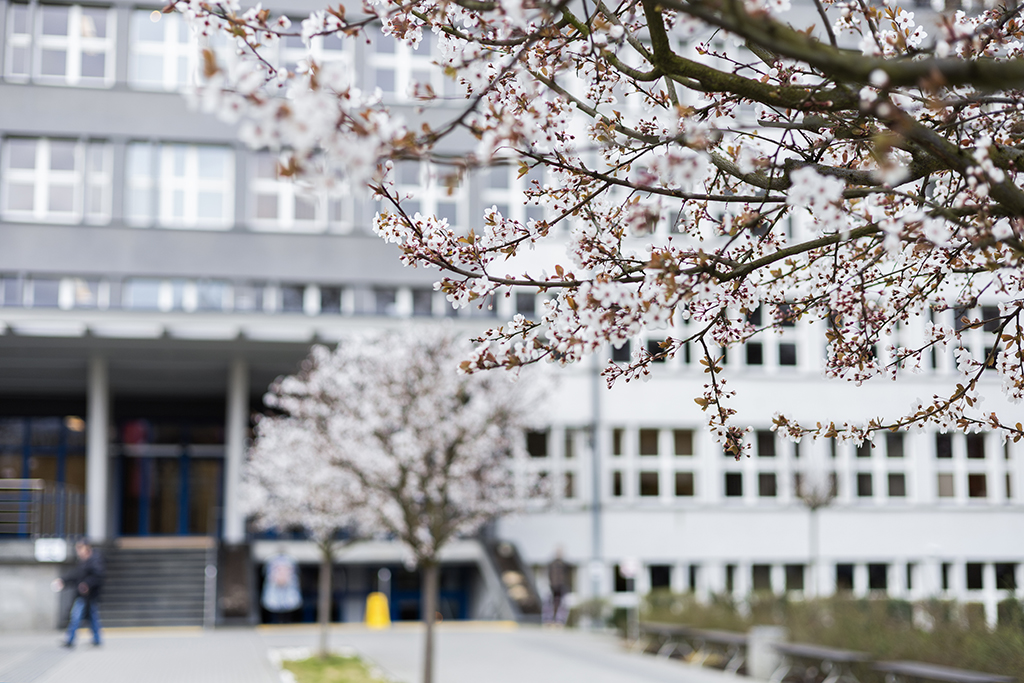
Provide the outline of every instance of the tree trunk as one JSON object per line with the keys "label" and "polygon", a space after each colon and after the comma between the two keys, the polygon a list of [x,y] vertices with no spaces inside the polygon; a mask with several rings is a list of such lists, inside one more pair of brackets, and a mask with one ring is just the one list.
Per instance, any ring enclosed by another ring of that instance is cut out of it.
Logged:
{"label": "tree trunk", "polygon": [[422,683],[433,683],[434,653],[434,626],[437,609],[439,585],[439,565],[435,562],[428,562],[423,564],[422,607],[425,626],[424,665]]}
{"label": "tree trunk", "polygon": [[332,559],[330,546],[323,546],[319,571],[318,584],[318,618],[320,629],[318,654],[322,658],[326,658],[328,654],[328,645],[329,627],[331,620],[331,613]]}

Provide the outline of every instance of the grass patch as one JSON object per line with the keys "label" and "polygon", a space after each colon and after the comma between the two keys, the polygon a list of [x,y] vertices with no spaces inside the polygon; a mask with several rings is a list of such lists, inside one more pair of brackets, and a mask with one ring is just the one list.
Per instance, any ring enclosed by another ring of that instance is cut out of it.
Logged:
{"label": "grass patch", "polygon": [[283,668],[293,673],[298,683],[387,683],[384,679],[373,676],[368,666],[359,657],[331,655],[326,658],[312,657],[307,659],[283,662]]}

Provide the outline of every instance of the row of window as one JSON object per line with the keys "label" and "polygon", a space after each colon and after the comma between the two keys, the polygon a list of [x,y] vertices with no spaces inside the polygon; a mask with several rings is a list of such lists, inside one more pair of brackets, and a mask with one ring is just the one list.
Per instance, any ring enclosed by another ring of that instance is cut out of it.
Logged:
{"label": "row of window", "polygon": [[[116,73],[118,12],[113,8],[97,6],[11,3],[8,8],[3,76],[11,82],[31,82],[53,85],[106,88],[115,85]],[[138,90],[177,91],[196,84],[200,78],[201,48],[214,49],[221,61],[229,62],[233,55],[230,41],[219,35],[199,39],[179,13],[165,14],[153,9],[134,9],[130,13],[127,80],[129,86]],[[365,65],[361,86],[370,90],[378,87],[385,96],[407,100],[428,87],[438,94],[447,86],[440,69],[434,66],[435,42],[428,32],[415,50],[390,37],[370,29],[370,43],[364,48],[361,41],[331,36],[315,37],[311,45],[312,57],[319,63],[342,62],[353,75],[357,50],[362,52]],[[262,54],[273,65],[295,71],[308,55],[300,37],[288,37],[264,48]]]}
{"label": "row of window", "polygon": [[495,316],[494,307],[454,309],[445,301],[443,295],[428,288],[360,287],[267,283],[232,283],[227,281],[145,278],[128,278],[122,281],[91,278],[66,277],[62,278],[30,277],[13,274],[0,276],[0,306],[15,307],[77,309],[119,309],[168,312],[226,311],[245,312],[399,316]]}
{"label": "row of window", "polygon": [[[668,429],[642,428],[633,430],[617,427],[611,429],[611,456],[616,457],[629,453],[642,457],[666,454],[683,457],[695,456],[695,431],[690,429]],[[935,457],[940,460],[947,460],[962,456],[969,460],[986,460],[989,441],[987,433],[956,434],[948,433],[936,433],[933,440]],[[861,460],[874,458],[902,459],[909,455],[905,432],[887,432],[876,436],[875,441],[865,441],[852,451],[856,459]],[[782,454],[776,433],[770,430],[755,430],[750,437],[754,455],[759,458],[774,458]],[[549,430],[535,430],[527,433],[527,450],[532,458],[546,458],[550,455],[549,443],[552,435]],[[569,428],[564,430],[564,458],[574,458],[577,435],[584,430]],[[831,459],[838,458],[838,445],[835,439],[828,439],[826,448]],[[792,443],[792,456],[799,461],[807,443]],[[1006,442],[1001,450],[1004,459],[1010,459],[1010,445]],[[735,456],[721,451],[728,459]]]}
{"label": "row of window", "polygon": [[[113,211],[113,171],[122,150],[125,182],[124,219],[128,225],[140,227],[157,226],[175,228],[226,229],[235,224],[236,154],[230,146],[132,142],[122,149],[106,141],[11,137],[4,140],[0,163],[0,213],[7,220],[32,222],[105,224],[111,222]],[[301,232],[344,231],[352,228],[354,200],[350,191],[342,187],[335,196],[309,190],[279,175],[277,158],[267,152],[249,156],[247,221],[253,229]],[[469,183],[448,177],[441,168],[407,161],[396,168],[396,193],[408,198],[402,206],[410,216],[417,212],[436,214],[456,227],[471,223]],[[543,217],[540,206],[524,205],[524,192],[531,178],[520,178],[512,166],[496,166],[479,175],[476,195],[482,207],[496,207],[504,216],[526,221]]]}
{"label": "row of window", "polygon": [[[903,572],[903,588],[907,591],[914,591],[922,584],[921,567],[916,561],[901,565],[886,563],[869,563],[861,565],[864,571],[864,585],[856,585],[857,565],[850,563],[838,563],[834,565],[835,591],[870,591],[885,592],[893,590],[892,573],[899,570]],[[978,591],[992,588],[1014,592],[1018,587],[1017,576],[1019,564],[1010,562],[983,563],[979,562],[964,562],[962,582],[958,587],[953,581],[955,565],[949,561],[940,564],[939,588],[943,591],[959,590]],[[749,566],[750,570],[748,586],[751,592],[797,592],[805,590],[806,564],[769,565],[756,563]],[[670,589],[673,565],[651,563],[647,568],[650,589]],[[726,593],[735,594],[740,584],[740,567],[736,564],[725,564],[723,585]],[[699,564],[688,564],[685,571],[686,588],[692,592],[700,590],[701,572],[704,568]],[[614,565],[614,591],[629,592],[636,589],[635,584],[624,575],[621,565]],[[994,585],[986,585],[986,564],[993,569]],[[778,580],[773,581],[773,569],[779,569]]]}

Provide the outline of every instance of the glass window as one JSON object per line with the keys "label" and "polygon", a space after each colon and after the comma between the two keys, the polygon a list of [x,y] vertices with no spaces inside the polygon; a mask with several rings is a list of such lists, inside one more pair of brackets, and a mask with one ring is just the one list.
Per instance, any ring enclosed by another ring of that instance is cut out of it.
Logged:
{"label": "glass window", "polygon": [[675,456],[688,456],[693,455],[693,430],[678,430],[673,430],[674,446]]}
{"label": "glass window", "polygon": [[743,495],[742,486],[742,474],[731,472],[725,474],[725,493],[726,497],[740,497]]}
{"label": "glass window", "polygon": [[575,498],[576,495],[575,490],[575,476],[573,472],[565,472],[563,482],[564,486],[563,491],[563,497],[569,499]]}
{"label": "glass window", "polygon": [[341,307],[342,287],[320,286],[320,310],[321,314],[341,314]]}
{"label": "glass window", "polygon": [[691,472],[675,472],[675,495],[678,497],[690,497],[694,496],[694,474]]}
{"label": "glass window", "polygon": [[642,456],[656,456],[658,453],[658,430],[654,429],[641,429],[639,432],[639,454]]}
{"label": "glass window", "polygon": [[968,474],[968,494],[970,498],[987,498],[987,478],[985,474]]}
{"label": "glass window", "polygon": [[954,497],[954,479],[952,474],[946,473],[941,473],[937,475],[937,493],[939,498],[950,498]]}
{"label": "glass window", "polygon": [[890,473],[888,476],[888,493],[889,497],[906,497],[906,481],[905,474],[901,473]]}
{"label": "glass window", "polygon": [[164,14],[156,10],[139,9],[132,12],[130,28],[130,47],[128,81],[131,86],[137,89],[175,91],[195,82],[200,55],[200,47],[183,17],[177,13]]}
{"label": "glass window", "polygon": [[304,303],[305,287],[301,285],[282,285],[280,288],[280,310],[284,312],[303,312],[304,308]]}
{"label": "glass window", "polygon": [[764,364],[763,344],[759,342],[749,342],[744,345],[746,360],[746,364],[750,366],[759,366]]}
{"label": "glass window", "polygon": [[612,497],[619,497],[623,496],[622,475],[622,471],[613,471],[612,476]]}
{"label": "glass window", "polygon": [[[253,157],[250,172],[251,221],[254,229],[264,231],[309,232],[323,232],[331,223],[347,226],[340,214],[340,200],[330,200],[325,192],[316,192],[295,182],[291,178],[281,175],[277,156],[268,152],[260,152]],[[332,219],[331,203],[339,203],[337,220]]]}
{"label": "glass window", "polygon": [[529,320],[536,320],[536,294],[529,292],[517,292],[515,296],[516,313],[522,315]]}
{"label": "glass window", "polygon": [[548,431],[537,431],[531,430],[526,433],[526,445],[527,451],[532,458],[540,458],[547,457],[548,453]]}
{"label": "glass window", "polygon": [[801,564],[787,564],[785,567],[785,573],[786,591],[804,591],[804,582],[805,566]]}
{"label": "glass window", "polygon": [[775,473],[760,473],[758,476],[758,495],[762,497],[776,497],[777,493],[777,479]]}
{"label": "glass window", "polygon": [[758,454],[761,457],[774,457],[776,453],[775,433],[767,430],[757,430],[756,435]]}
{"label": "glass window", "polygon": [[779,344],[778,353],[779,351],[779,366],[797,366],[797,347],[796,343],[784,342]]}
{"label": "glass window", "polygon": [[936,457],[941,459],[952,458],[953,453],[952,442],[952,435],[948,434],[936,434]]}
{"label": "glass window", "polygon": [[220,281],[200,281],[195,284],[196,290],[196,310],[207,310],[213,311],[225,309],[230,289],[228,283]]}
{"label": "glass window", "polygon": [[659,479],[658,472],[649,471],[639,472],[639,492],[641,497],[655,497],[659,495]]}
{"label": "glass window", "polygon": [[368,74],[371,80],[367,89],[379,88],[387,100],[408,100],[441,93],[444,85],[441,70],[433,64],[433,45],[436,39],[429,33],[425,32],[418,46],[414,49],[390,36],[385,36],[378,30],[368,30],[371,41],[368,63]]}
{"label": "glass window", "polygon": [[433,300],[434,292],[430,289],[412,289],[413,316],[418,316],[427,317],[433,315]]}
{"label": "glass window", "polygon": [[985,434],[966,434],[967,457],[970,459],[985,459]]}
{"label": "glass window", "polygon": [[764,564],[755,564],[751,566],[752,591],[772,591],[771,580],[771,566]]}
{"label": "glass window", "polygon": [[125,308],[133,309],[156,310],[160,308],[161,281],[156,279],[136,278],[124,281],[123,294],[123,304]]}
{"label": "glass window", "polygon": [[982,590],[984,586],[983,576],[984,572],[984,563],[966,563],[966,586],[967,590]]}
{"label": "glass window", "polygon": [[60,300],[60,281],[56,279],[35,279],[30,281],[31,287],[31,296],[32,306],[36,308],[55,308],[59,306]]}
{"label": "glass window", "polygon": [[620,428],[612,429],[612,455],[618,456],[623,454],[623,443],[624,429]]}
{"label": "glass window", "polygon": [[232,149],[226,147],[171,144],[134,143],[129,145],[127,155],[126,219],[134,225],[149,225],[155,223],[165,227],[224,229],[232,224],[234,216],[234,162]]}
{"label": "glass window", "polygon": [[91,87],[109,87],[114,83],[115,14],[111,9],[76,5],[25,5],[12,3],[8,9],[7,47],[5,73],[8,79],[60,85]]}
{"label": "glass window", "polygon": [[397,315],[397,290],[393,288],[374,288],[375,314],[381,316],[393,316]]}
{"label": "glass window", "polygon": [[904,458],[904,434],[899,432],[893,433],[886,433],[886,449],[887,457],[894,458]]}
{"label": "glass window", "polygon": [[857,473],[857,497],[869,497],[873,496],[873,486],[872,475],[869,473]]}
{"label": "glass window", "polygon": [[888,587],[888,564],[876,564],[872,563],[868,565],[868,586],[869,590],[885,591]]}
{"label": "glass window", "polygon": [[7,138],[3,143],[0,167],[3,216],[10,220],[41,222],[76,223],[85,220],[92,223],[108,222],[110,217],[112,156],[109,144],[104,143],[42,138]]}

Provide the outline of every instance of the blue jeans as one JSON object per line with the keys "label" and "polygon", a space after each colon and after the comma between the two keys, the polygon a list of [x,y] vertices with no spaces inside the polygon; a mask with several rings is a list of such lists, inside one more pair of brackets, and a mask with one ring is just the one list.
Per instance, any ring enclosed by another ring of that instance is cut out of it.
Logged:
{"label": "blue jeans", "polygon": [[71,610],[66,641],[69,644],[73,644],[78,629],[85,611],[88,610],[90,624],[93,636],[93,642],[97,645],[101,644],[100,630],[101,626],[98,608],[95,601],[89,601],[85,597],[79,596],[75,600]]}

